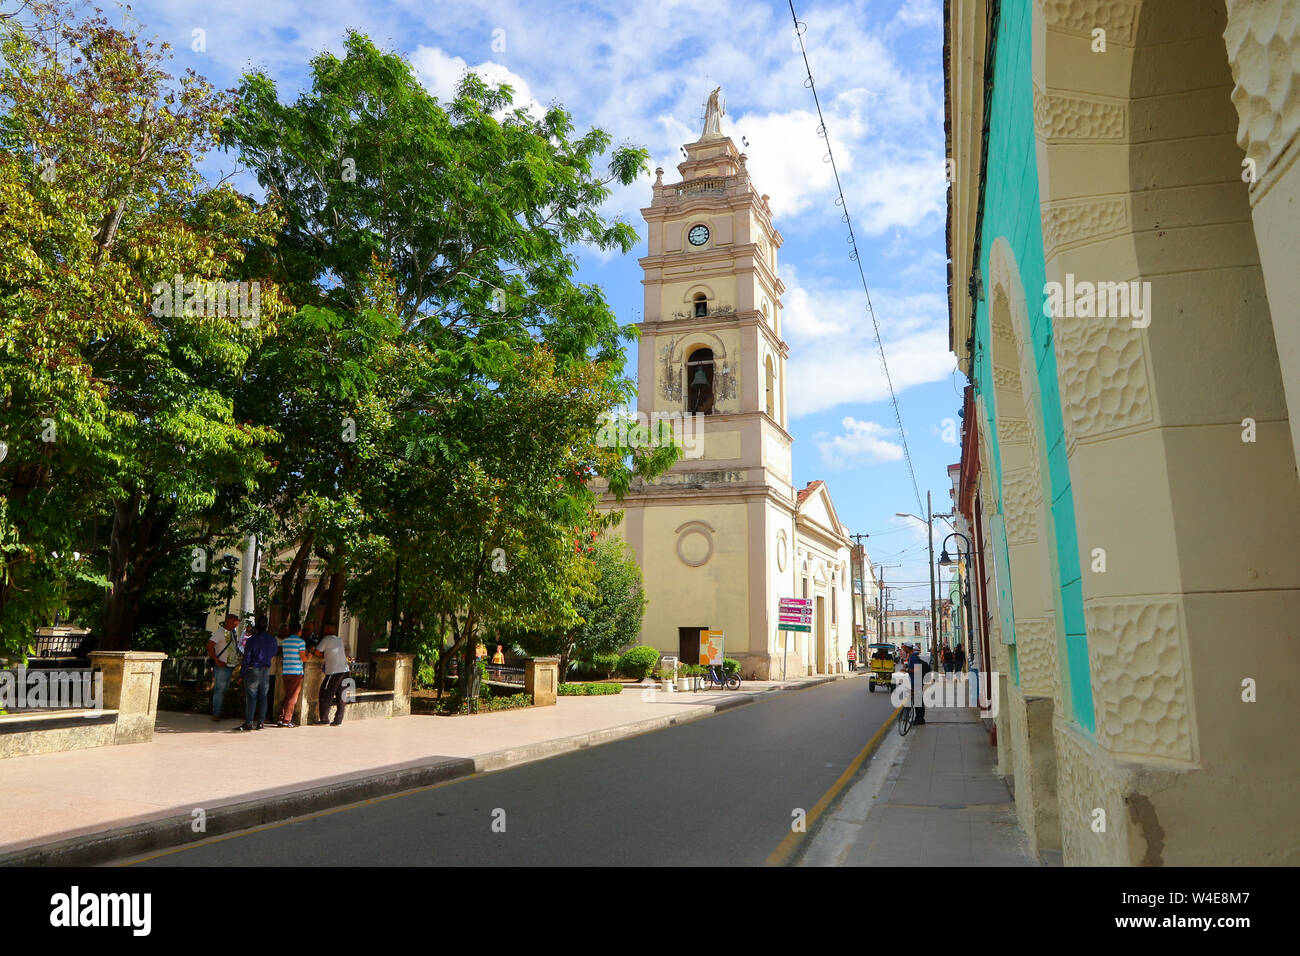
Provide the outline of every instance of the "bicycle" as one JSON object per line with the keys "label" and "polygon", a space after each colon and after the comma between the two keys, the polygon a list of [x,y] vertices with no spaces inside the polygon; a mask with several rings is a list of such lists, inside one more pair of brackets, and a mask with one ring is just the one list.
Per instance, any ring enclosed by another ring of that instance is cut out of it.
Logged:
{"label": "bicycle", "polygon": [[742,684],[740,679],[735,673],[725,673],[722,667],[718,665],[707,665],[704,676],[704,682],[710,687],[716,686],[730,690],[738,690]]}
{"label": "bicycle", "polygon": [[905,736],[914,724],[916,719],[916,704],[909,696],[909,701],[903,707],[899,714],[898,721],[898,729],[900,736]]}

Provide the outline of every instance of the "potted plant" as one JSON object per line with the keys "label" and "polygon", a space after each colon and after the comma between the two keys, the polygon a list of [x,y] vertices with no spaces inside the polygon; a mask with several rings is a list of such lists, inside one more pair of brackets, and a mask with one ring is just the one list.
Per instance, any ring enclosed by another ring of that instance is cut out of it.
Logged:
{"label": "potted plant", "polygon": [[661,681],[661,689],[668,693],[674,692],[675,686],[674,669],[661,669],[660,673]]}
{"label": "potted plant", "polygon": [[691,665],[683,665],[680,669],[676,681],[677,690],[681,692],[687,692],[693,689],[693,685],[691,675]]}

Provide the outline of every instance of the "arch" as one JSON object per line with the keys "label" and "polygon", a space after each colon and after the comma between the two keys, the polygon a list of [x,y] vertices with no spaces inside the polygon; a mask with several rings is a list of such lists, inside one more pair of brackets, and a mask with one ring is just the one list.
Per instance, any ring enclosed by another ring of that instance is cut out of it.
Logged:
{"label": "arch", "polygon": [[681,300],[683,304],[690,305],[698,295],[703,294],[708,301],[716,301],[717,297],[716,293],[710,285],[703,283],[695,283],[687,288],[684,293]]}
{"label": "arch", "polygon": [[[1018,742],[1011,761],[1018,793],[1025,794],[1016,807],[1037,848],[1060,846],[1055,773],[1054,716],[1076,714],[1068,672],[1058,666],[1066,640],[1057,618],[1055,596],[1059,587],[1051,514],[1044,503],[1054,499],[1051,477],[1043,462],[1043,417],[1036,358],[1024,288],[1016,258],[1006,237],[998,236],[988,252],[988,370],[996,446],[996,511],[992,527],[995,575],[998,579],[1002,632],[1011,666],[1009,729]],[[1086,686],[1079,695],[1092,699]]]}
{"label": "arch", "polygon": [[[1222,622],[1250,620],[1252,639],[1238,663],[1243,674],[1292,656],[1290,608],[1300,596],[1300,573],[1284,544],[1300,534],[1300,488],[1295,479],[1297,426],[1285,400],[1300,380],[1283,378],[1288,295],[1269,297],[1276,281],[1295,289],[1294,246],[1276,220],[1262,230],[1259,200],[1277,191],[1278,165],[1260,164],[1256,183],[1243,182],[1243,161],[1257,153],[1256,136],[1271,140],[1262,155],[1276,156],[1278,118],[1297,115],[1300,90],[1265,67],[1294,60],[1296,33],[1282,28],[1281,2],[1122,0],[1092,7],[1109,36],[1106,56],[1093,56],[1077,3],[1033,0],[1031,35],[1034,128],[1046,289],[1101,282],[1128,286],[1118,316],[1093,286],[1086,314],[1066,295],[1042,322],[1057,365],[1054,382],[1065,415],[1063,448],[1074,500],[1083,610],[1096,712],[1095,739],[1060,733],[1061,809],[1066,863],[1130,863],[1143,835],[1122,817],[1123,798],[1137,790],[1155,814],[1215,814],[1229,792],[1251,779],[1252,815],[1276,816],[1266,795],[1295,777],[1300,758],[1253,763],[1239,744],[1260,731],[1252,716],[1221,688]],[[1188,834],[1180,851],[1171,832],[1162,845],[1166,861],[1240,856],[1256,835],[1236,812],[1212,836]],[[1116,793],[1107,812],[1123,822],[1099,841],[1087,827],[1099,778]],[[1296,825],[1271,835],[1270,845],[1296,840]],[[1255,442],[1242,441],[1245,417],[1259,423]],[[1171,766],[1208,774],[1161,775]],[[1261,250],[1255,236],[1272,236]]]}
{"label": "arch", "polygon": [[[1062,714],[1074,716],[1068,638],[1055,605],[1061,584],[1053,514],[1045,505],[1056,498],[1046,457],[1042,400],[1026,297],[1014,253],[1005,237],[997,237],[989,251],[988,270],[991,357],[998,460],[997,510],[1003,517],[1003,526],[1012,583],[1015,678],[1026,694],[1046,695],[1060,700]],[[1086,636],[1083,647],[1076,649],[1082,683],[1080,691],[1090,705],[1091,693],[1087,680]]]}
{"label": "arch", "polygon": [[684,364],[689,354],[699,348],[704,347],[709,348],[713,353],[715,361],[725,360],[727,356],[726,348],[722,339],[714,333],[705,331],[692,331],[683,335],[674,342],[670,354],[671,362],[676,365]]}

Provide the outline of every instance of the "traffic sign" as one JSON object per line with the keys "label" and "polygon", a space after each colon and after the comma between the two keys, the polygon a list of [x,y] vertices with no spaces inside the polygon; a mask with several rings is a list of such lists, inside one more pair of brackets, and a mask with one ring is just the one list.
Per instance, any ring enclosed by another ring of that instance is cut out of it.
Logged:
{"label": "traffic sign", "polygon": [[779,628],[780,630],[789,631],[806,632],[811,633],[811,624],[782,623]]}

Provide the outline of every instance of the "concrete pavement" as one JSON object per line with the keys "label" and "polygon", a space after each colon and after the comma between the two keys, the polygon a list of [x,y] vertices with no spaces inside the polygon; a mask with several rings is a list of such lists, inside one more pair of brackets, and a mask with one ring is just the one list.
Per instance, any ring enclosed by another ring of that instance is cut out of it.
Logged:
{"label": "concrete pavement", "polygon": [[823,823],[799,863],[807,866],[1038,866],[1029,851],[1026,836],[1018,824],[1009,788],[996,774],[996,753],[975,708],[927,707],[926,722],[901,738],[893,727],[864,774]]}
{"label": "concrete pavement", "polygon": [[214,723],[206,716],[160,712],[152,743],[12,758],[0,762],[0,864],[85,864],[175,845],[417,787],[533,761],[697,719],[776,693],[813,686],[837,678],[822,677],[786,682],[746,682],[739,692],[648,694],[635,685],[612,697],[561,697],[557,706],[457,717],[411,716],[397,719],[348,722],[339,727],[268,728],[247,735],[228,732],[237,722]]}

